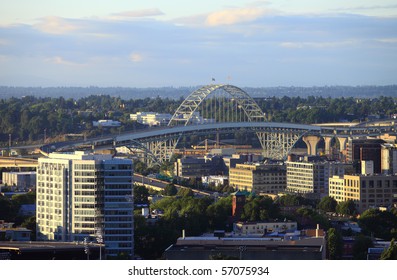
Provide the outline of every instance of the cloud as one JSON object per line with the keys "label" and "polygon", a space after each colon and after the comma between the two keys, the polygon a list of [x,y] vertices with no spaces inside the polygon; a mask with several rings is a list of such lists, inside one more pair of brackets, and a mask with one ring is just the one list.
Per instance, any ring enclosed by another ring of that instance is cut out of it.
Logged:
{"label": "cloud", "polygon": [[10,44],[11,43],[7,40],[5,39],[1,39],[0,37],[0,46],[6,46]]}
{"label": "cloud", "polygon": [[224,10],[212,13],[207,16],[206,20],[206,24],[210,26],[227,25],[231,25],[239,23],[248,22],[253,21],[259,18],[264,16],[265,14],[269,13],[269,10],[261,8],[253,8],[247,7],[249,8],[232,9]]}
{"label": "cloud", "polygon": [[44,60],[47,62],[49,62],[54,64],[70,66],[84,66],[85,64],[73,62],[74,61],[69,61],[64,59],[63,57],[59,56],[53,56],[55,57],[51,57]]}
{"label": "cloud", "polygon": [[382,43],[393,44],[397,43],[397,38],[384,38],[380,39],[375,40]]}
{"label": "cloud", "polygon": [[143,61],[144,57],[143,55],[139,53],[134,52],[130,54],[129,57],[130,61],[135,62],[133,63],[137,63]]}
{"label": "cloud", "polygon": [[138,18],[146,17],[161,16],[165,14],[160,10],[157,8],[151,8],[153,9],[136,10],[128,11],[117,13],[112,14],[110,17],[112,19],[119,19]]}
{"label": "cloud", "polygon": [[333,9],[330,10],[335,11],[339,11],[337,12],[344,11],[357,11],[376,10],[391,9],[395,9],[397,8],[397,4],[392,4],[394,5],[381,5],[363,6],[344,7]]}
{"label": "cloud", "polygon": [[293,48],[297,49],[308,48],[333,48],[346,46],[355,44],[356,42],[353,40],[349,40],[345,41],[325,42],[283,42],[279,45],[283,48]]}
{"label": "cloud", "polygon": [[4,62],[8,60],[10,58],[4,55],[0,55],[0,62]]}
{"label": "cloud", "polygon": [[52,16],[47,16],[49,17],[42,18],[40,22],[34,25],[34,27],[42,32],[47,33],[54,34],[58,35],[68,33],[79,29],[82,27],[75,24],[70,20],[65,19],[60,17]]}
{"label": "cloud", "polygon": [[[32,80],[24,80],[20,77],[38,74],[61,82],[65,77],[70,84],[150,86],[157,85],[190,85],[200,83],[209,76],[222,77],[233,76],[237,85],[281,85],[286,81],[298,85],[311,83],[316,84],[324,83],[339,84],[350,79],[349,73],[359,73],[356,80],[350,80],[353,85],[381,79],[395,82],[397,51],[397,19],[350,15],[327,16],[275,14],[273,10],[246,8],[230,9],[210,14],[203,14],[181,20],[161,20],[154,18],[137,17],[133,20],[111,20],[107,18],[85,18],[77,19],[53,17],[43,18],[37,23],[0,27],[0,55],[1,67],[10,79],[0,76],[0,84],[9,84],[15,81],[28,85]],[[328,69],[325,74],[319,69]]]}

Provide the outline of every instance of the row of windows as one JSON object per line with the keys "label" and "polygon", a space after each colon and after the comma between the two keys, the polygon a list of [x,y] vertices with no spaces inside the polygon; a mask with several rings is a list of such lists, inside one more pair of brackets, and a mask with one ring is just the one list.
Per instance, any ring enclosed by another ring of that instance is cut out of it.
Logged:
{"label": "row of windows", "polygon": [[95,164],[74,164],[74,170],[94,170],[95,168]]}
{"label": "row of windows", "polygon": [[116,229],[112,230],[114,229],[106,229],[106,235],[131,235],[133,234],[133,230],[121,229],[120,230]]}
{"label": "row of windows", "polygon": [[74,210],[74,217],[76,217],[80,215],[83,216],[95,216],[95,210]]}

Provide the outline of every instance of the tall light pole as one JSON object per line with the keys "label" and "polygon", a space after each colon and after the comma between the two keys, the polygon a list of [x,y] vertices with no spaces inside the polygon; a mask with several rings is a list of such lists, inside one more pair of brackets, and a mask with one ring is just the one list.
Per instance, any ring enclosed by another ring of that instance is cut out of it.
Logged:
{"label": "tall light pole", "polygon": [[102,260],[102,250],[103,238],[102,229],[100,228],[98,228],[96,232],[96,239],[97,241],[100,246],[100,260]]}
{"label": "tall light pole", "polygon": [[87,256],[87,260],[89,260],[89,256],[90,252],[89,247],[87,241],[87,237],[85,237],[84,240],[84,251]]}

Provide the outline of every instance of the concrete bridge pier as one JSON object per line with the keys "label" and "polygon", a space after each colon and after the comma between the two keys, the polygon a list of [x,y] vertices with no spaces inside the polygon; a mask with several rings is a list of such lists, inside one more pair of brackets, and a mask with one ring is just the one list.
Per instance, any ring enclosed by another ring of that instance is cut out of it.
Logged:
{"label": "concrete bridge pier", "polygon": [[331,153],[331,142],[334,137],[332,136],[333,137],[327,136],[325,136],[323,137],[325,145],[324,150],[324,154],[326,155],[330,155]]}
{"label": "concrete bridge pier", "polygon": [[347,143],[348,137],[337,137],[338,140],[340,145],[338,146],[340,146],[339,151],[342,152],[346,149],[346,145]]}
{"label": "concrete bridge pier", "polygon": [[303,136],[302,138],[305,143],[306,143],[307,147],[307,151],[308,155],[317,155],[317,145],[321,139],[319,136],[315,135],[310,135],[308,136]]}

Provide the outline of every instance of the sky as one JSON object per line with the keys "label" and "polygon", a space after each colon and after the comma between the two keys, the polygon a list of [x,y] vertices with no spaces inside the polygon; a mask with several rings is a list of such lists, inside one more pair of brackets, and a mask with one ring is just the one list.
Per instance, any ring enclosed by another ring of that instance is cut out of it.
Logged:
{"label": "sky", "polygon": [[179,0],[83,0],[0,0],[0,86],[94,86],[105,87],[112,86],[129,87],[198,86],[215,82],[232,84],[241,87],[305,86],[324,86],[343,85],[352,86],[397,84],[397,0],[282,0],[252,1],[236,0],[203,0],[199,1]]}

